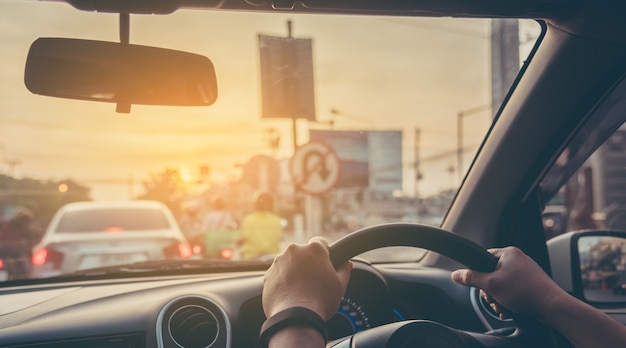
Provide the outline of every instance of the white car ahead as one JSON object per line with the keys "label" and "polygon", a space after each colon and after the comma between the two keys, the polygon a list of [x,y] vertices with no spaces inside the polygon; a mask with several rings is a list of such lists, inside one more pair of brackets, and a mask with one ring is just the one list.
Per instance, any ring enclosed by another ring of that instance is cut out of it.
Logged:
{"label": "white car ahead", "polygon": [[93,268],[155,260],[188,258],[192,256],[190,248],[176,221],[167,206],[158,201],[117,201],[105,202],[95,201],[71,203],[62,207],[56,212],[41,241],[33,250],[31,276],[37,278],[49,277]]}

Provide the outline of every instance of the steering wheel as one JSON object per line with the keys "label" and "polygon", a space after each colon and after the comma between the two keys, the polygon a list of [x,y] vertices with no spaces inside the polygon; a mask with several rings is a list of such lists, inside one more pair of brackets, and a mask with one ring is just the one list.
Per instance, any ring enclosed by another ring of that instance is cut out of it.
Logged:
{"label": "steering wheel", "polygon": [[393,246],[411,246],[431,250],[446,256],[474,270],[485,272],[492,272],[496,267],[498,259],[476,243],[452,233],[436,227],[412,223],[388,223],[364,228],[347,235],[329,245],[331,262],[336,267],[364,252],[379,248]]}
{"label": "steering wheel", "polygon": [[[335,267],[364,252],[379,248],[393,246],[409,246],[427,249],[444,255],[474,270],[485,272],[493,272],[499,260],[478,244],[445,230],[436,227],[412,223],[389,223],[365,228],[354,232],[339,239],[329,246],[331,261]],[[520,342],[518,329],[512,336],[501,337],[457,330],[435,322],[424,320],[409,320],[381,326],[357,333],[340,341],[331,343],[328,347],[339,348],[424,347],[442,347],[461,348],[490,346],[495,343],[500,347],[511,347],[531,346],[532,342]]]}

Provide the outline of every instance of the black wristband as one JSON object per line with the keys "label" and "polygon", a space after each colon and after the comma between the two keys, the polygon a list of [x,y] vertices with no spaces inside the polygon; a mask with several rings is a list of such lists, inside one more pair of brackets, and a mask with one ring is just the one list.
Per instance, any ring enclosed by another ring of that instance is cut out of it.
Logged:
{"label": "black wristband", "polygon": [[270,317],[263,323],[260,334],[260,342],[262,348],[267,348],[270,340],[271,336],[280,330],[293,325],[305,325],[313,328],[320,332],[320,333],[326,343],[328,337],[326,323],[316,312],[304,307],[293,307],[284,310]]}

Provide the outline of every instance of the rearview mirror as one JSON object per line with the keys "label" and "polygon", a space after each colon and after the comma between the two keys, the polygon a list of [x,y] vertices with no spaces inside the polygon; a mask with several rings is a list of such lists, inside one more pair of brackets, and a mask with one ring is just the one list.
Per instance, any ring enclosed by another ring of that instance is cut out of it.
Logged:
{"label": "rearview mirror", "polygon": [[167,49],[111,42],[58,38],[39,38],[30,47],[25,69],[25,85],[31,93],[55,97],[116,103],[129,111],[131,104],[184,106],[200,106],[213,104],[217,97],[217,83],[213,65],[207,57],[191,53]]}
{"label": "rearview mirror", "polygon": [[591,231],[579,231],[563,234],[548,241],[548,246],[554,278],[557,283],[576,296],[592,304],[603,306],[609,306],[626,303],[626,232],[593,230]]}

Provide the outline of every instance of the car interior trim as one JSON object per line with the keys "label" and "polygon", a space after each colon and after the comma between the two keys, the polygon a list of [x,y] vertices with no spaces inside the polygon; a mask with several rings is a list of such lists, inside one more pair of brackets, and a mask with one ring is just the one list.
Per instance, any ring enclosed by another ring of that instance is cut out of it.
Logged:
{"label": "car interior trim", "polygon": [[[229,317],[223,307],[209,297],[197,295],[183,295],[172,299],[166,303],[158,313],[156,325],[157,342],[158,348],[166,348],[165,340],[166,338],[163,329],[164,324],[171,330],[171,326],[168,322],[173,316],[173,314],[168,315],[168,311],[177,308],[173,311],[175,312],[189,305],[187,304],[180,304],[184,301],[191,300],[199,300],[208,304],[210,306],[204,307],[216,320],[217,330],[216,335],[206,347],[209,348],[213,346],[222,335],[224,337],[226,347],[231,347],[231,336],[232,330]],[[168,333],[176,345],[183,347],[179,342],[172,338],[172,333],[168,330]],[[211,309],[218,310],[217,314]],[[223,326],[219,324],[222,322]]]}

